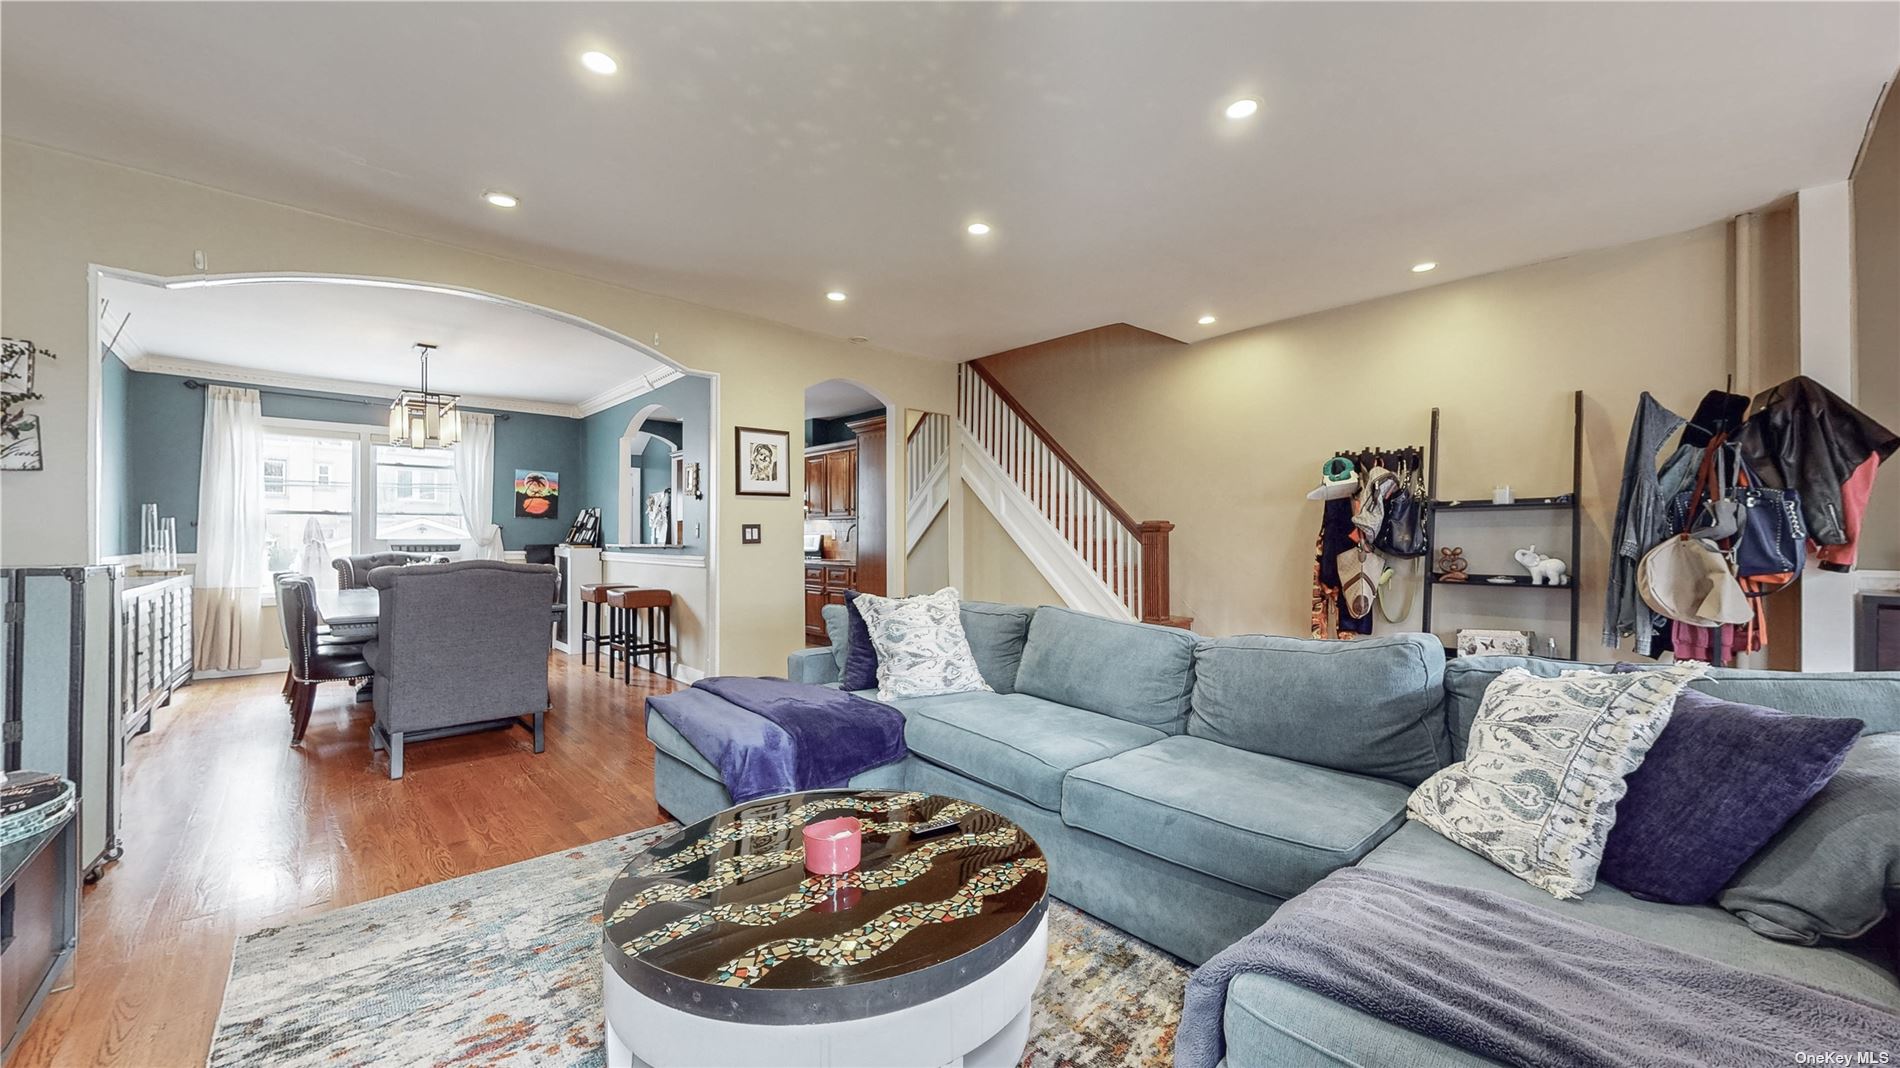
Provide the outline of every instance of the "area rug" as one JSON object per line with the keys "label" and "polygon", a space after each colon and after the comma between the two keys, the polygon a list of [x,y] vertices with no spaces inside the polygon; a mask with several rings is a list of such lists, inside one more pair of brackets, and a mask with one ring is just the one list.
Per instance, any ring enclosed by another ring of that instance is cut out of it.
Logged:
{"label": "area rug", "polygon": [[[239,940],[209,1058],[209,1065],[347,1068],[360,1065],[526,1065],[588,1068],[605,1064],[600,985],[600,910],[607,883],[637,852],[672,829],[669,825],[362,903],[288,926],[260,930]],[[1057,902],[1050,908],[1050,961],[1038,992],[1025,1066],[1044,1068],[1168,1064],[1188,969],[1180,960]]]}

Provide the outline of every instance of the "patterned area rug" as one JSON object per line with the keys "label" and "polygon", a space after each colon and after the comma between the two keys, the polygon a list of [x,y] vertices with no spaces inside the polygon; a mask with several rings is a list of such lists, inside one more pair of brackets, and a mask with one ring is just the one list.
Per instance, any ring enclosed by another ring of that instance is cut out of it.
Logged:
{"label": "patterned area rug", "polygon": [[[294,925],[265,929],[239,939],[209,1060],[213,1068],[242,1066],[475,1065],[598,1066],[604,1064],[600,979],[600,908],[608,881],[641,849],[672,828],[660,827],[351,906]],[[1051,904],[1049,965],[1038,991],[1025,1068],[1168,1065],[1188,968],[1176,958],[1061,904]]]}

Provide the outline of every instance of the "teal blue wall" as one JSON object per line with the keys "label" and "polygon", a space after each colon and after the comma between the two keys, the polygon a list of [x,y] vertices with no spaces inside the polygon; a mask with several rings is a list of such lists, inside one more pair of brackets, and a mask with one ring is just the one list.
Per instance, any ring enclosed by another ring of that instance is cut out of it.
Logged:
{"label": "teal blue wall", "polygon": [[113,556],[140,552],[139,509],[131,490],[131,453],[127,431],[130,379],[132,373],[110,349],[101,347],[101,437],[99,529],[102,555]]}
{"label": "teal blue wall", "polygon": [[706,543],[708,498],[721,474],[713,470],[709,462],[710,436],[710,380],[689,374],[665,386],[583,419],[583,502],[602,509],[603,543],[611,545],[633,542],[633,532],[618,531],[619,464],[631,462],[619,455],[621,441],[633,416],[648,405],[664,405],[670,416],[680,421],[685,461],[700,464],[702,497],[680,502],[686,548],[703,550]]}
{"label": "teal blue wall", "polygon": [[858,419],[885,414],[885,410],[880,407],[861,412],[832,418],[813,418],[805,420],[805,443],[807,447],[850,442],[856,437],[847,424]]}
{"label": "teal blue wall", "polygon": [[[112,358],[106,366],[118,365],[125,378],[123,419],[126,475],[119,484],[102,479],[101,529],[107,531],[107,551],[112,552],[106,515],[120,515],[119,526],[129,532],[130,544],[120,552],[136,552],[139,504],[156,501],[161,515],[177,517],[179,552],[195,552],[205,391],[183,388],[183,377],[130,372]],[[582,504],[566,491],[583,475],[582,421],[555,416],[507,412],[508,418],[496,420],[494,513],[506,547],[512,551],[530,543],[559,542]],[[264,416],[363,425],[382,425],[387,419],[387,402],[305,392],[293,394],[266,392],[260,401]],[[517,468],[557,472],[564,483],[556,518],[515,518],[512,481]],[[104,419],[109,427],[114,420],[109,405]]]}

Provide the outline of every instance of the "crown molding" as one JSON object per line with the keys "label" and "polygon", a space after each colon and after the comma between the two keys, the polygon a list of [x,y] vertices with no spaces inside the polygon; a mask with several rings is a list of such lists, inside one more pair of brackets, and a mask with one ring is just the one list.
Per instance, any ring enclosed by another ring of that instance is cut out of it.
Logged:
{"label": "crown molding", "polygon": [[581,401],[576,407],[579,416],[583,417],[595,414],[650,392],[684,377],[684,373],[672,367],[661,367],[643,376],[628,381]]}
{"label": "crown molding", "polygon": [[[347,394],[394,399],[404,387],[274,372],[174,358],[154,357],[142,353],[121,357],[130,369],[140,372],[209,379],[258,386],[331,394]],[[458,395],[464,407],[579,419],[584,413],[576,406],[463,393]]]}

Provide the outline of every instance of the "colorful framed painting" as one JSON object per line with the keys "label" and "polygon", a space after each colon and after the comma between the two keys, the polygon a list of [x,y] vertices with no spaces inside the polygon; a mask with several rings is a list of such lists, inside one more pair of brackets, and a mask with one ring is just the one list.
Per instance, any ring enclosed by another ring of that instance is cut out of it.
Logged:
{"label": "colorful framed painting", "polygon": [[517,469],[515,473],[515,513],[516,517],[541,518],[556,518],[558,511],[559,482],[557,472]]}
{"label": "colorful framed painting", "polygon": [[790,457],[790,432],[738,426],[735,433],[736,494],[747,496],[790,497],[789,463]]}

